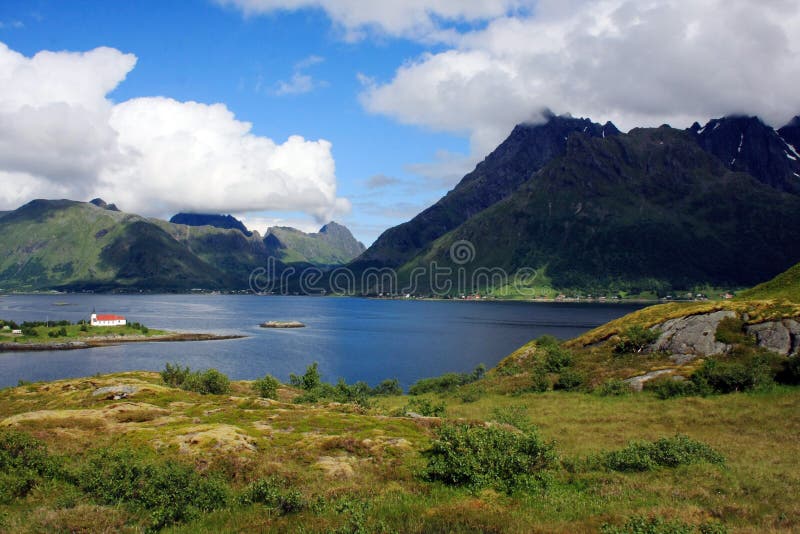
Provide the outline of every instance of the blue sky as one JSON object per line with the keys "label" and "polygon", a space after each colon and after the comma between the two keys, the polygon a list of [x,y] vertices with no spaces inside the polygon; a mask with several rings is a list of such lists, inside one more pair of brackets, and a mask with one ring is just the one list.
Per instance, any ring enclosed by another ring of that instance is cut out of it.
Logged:
{"label": "blue sky", "polygon": [[[389,79],[398,64],[423,52],[424,47],[409,40],[390,38],[368,43],[349,43],[342,40],[323,11],[315,10],[245,18],[239,11],[202,1],[162,2],[11,2],[0,4],[0,41],[29,57],[42,50],[86,51],[103,45],[137,55],[137,65],[109,97],[116,102],[142,96],[164,95],[182,101],[225,104],[240,120],[252,123],[253,132],[280,142],[294,134],[331,141],[339,193],[354,204],[349,213],[335,215],[368,245],[385,228],[406,220],[447,192],[448,186],[408,172],[407,165],[433,160],[437,150],[468,152],[466,137],[401,124],[389,118],[364,111],[358,99],[362,86],[357,77],[358,72],[378,79]],[[297,94],[279,94],[280,83],[290,83],[295,73],[311,77],[313,89]],[[272,212],[262,214],[294,224],[304,222],[307,229],[316,227],[318,222],[300,212]],[[368,189],[365,182],[378,174],[408,181],[408,187]]]}
{"label": "blue sky", "polygon": [[360,0],[24,1],[6,0],[0,4],[0,102],[0,202],[0,209],[9,209],[38,196],[86,199],[99,195],[129,211],[163,217],[180,210],[234,213],[259,231],[272,224],[286,224],[309,230],[332,218],[347,225],[368,245],[386,228],[407,220],[444,194],[520,122],[539,120],[542,108],[615,123],[623,129],[668,123],[679,127],[731,113],[757,114],[776,127],[800,112],[800,32],[800,6],[795,2],[656,0],[414,0],[366,3]]}

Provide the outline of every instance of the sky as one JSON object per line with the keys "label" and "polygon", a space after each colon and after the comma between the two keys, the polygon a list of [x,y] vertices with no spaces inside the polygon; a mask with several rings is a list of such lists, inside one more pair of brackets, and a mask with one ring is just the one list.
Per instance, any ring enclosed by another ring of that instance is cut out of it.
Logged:
{"label": "sky", "polygon": [[165,219],[178,211],[232,213],[258,232],[277,224],[313,231],[331,219],[346,225],[368,246],[386,228],[406,221],[441,197],[506,137],[516,123],[540,121],[542,109],[613,122],[623,129],[667,123],[680,128],[728,114],[754,114],[778,128],[800,111],[800,3],[794,0],[373,0],[207,0],[112,2],[105,1],[5,0],[0,4],[0,209],[13,209],[34,198],[106,199],[126,211]]}

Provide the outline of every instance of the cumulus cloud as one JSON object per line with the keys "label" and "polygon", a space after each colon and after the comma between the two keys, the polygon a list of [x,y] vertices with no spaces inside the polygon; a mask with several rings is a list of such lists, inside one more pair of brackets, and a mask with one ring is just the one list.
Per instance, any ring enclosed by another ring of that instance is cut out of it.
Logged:
{"label": "cumulus cloud", "polygon": [[324,61],[323,57],[315,55],[311,55],[303,59],[295,64],[292,76],[289,80],[279,80],[273,93],[278,96],[302,94],[307,93],[321,87],[325,87],[329,84],[325,81],[315,80],[312,76],[304,71],[307,69]]}
{"label": "cumulus cloud", "polygon": [[249,16],[284,11],[303,9],[322,9],[344,32],[347,40],[358,40],[371,30],[394,36],[420,38],[431,40],[448,40],[456,34],[450,26],[454,23],[467,23],[484,21],[528,8],[535,3],[531,0],[413,0],[391,1],[337,0],[216,0],[218,4],[233,6]]}
{"label": "cumulus cloud", "polygon": [[488,22],[487,27],[462,33],[448,50],[425,54],[399,67],[392,80],[381,84],[363,76],[362,104],[371,112],[390,116],[403,123],[469,135],[474,153],[484,155],[506,136],[515,123],[538,119],[543,108],[612,121],[624,128],[665,123],[685,127],[695,120],[735,113],[756,114],[778,127],[800,111],[800,62],[796,61],[800,50],[800,5],[790,0],[763,2],[747,0],[691,2],[680,0],[629,0],[573,1],[542,0],[528,17],[503,16]]}
{"label": "cumulus cloud", "polygon": [[182,102],[162,97],[138,98],[115,104],[106,97],[136,64],[136,57],[110,48],[99,48],[86,53],[40,52],[30,59],[0,44],[0,203],[7,209],[33,197],[89,198],[98,194],[130,211],[161,216],[178,211],[215,212],[302,211],[323,222],[349,209],[349,201],[336,196],[335,165],[329,141],[310,141],[296,135],[281,143],[251,133],[251,124],[237,120],[225,105]]}

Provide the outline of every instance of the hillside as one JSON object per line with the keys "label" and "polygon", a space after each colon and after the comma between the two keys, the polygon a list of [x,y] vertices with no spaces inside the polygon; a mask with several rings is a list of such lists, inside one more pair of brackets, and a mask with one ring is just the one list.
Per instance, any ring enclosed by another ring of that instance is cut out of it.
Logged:
{"label": "hillside", "polygon": [[544,124],[521,124],[515,127],[508,138],[461,180],[446,196],[408,222],[386,230],[368,250],[348,267],[357,272],[369,267],[399,267],[410,260],[437,238],[454,229],[471,217],[508,196],[549,161],[565,152],[568,137],[577,132],[594,137],[614,136],[619,132],[612,123],[602,125],[583,119],[547,114]]}
{"label": "hillside", "polygon": [[[0,263],[0,288],[8,290],[30,290],[53,289],[106,291],[115,290],[184,291],[192,289],[237,290],[247,289],[251,272],[256,268],[265,266],[270,256],[276,257],[276,269],[285,269],[285,263],[299,262],[327,267],[349,261],[364,249],[344,227],[332,222],[316,234],[307,234],[291,229],[279,229],[278,233],[293,236],[280,242],[280,249],[269,247],[275,236],[263,240],[258,233],[237,228],[222,228],[208,224],[197,226],[172,223],[125,213],[99,199],[87,203],[65,200],[35,200],[0,218],[0,246],[6,252]],[[230,220],[224,218],[219,224],[229,224]]]}
{"label": "hillside", "polygon": [[324,226],[316,233],[306,233],[290,227],[270,227],[263,240],[268,254],[285,263],[304,263],[319,266],[327,266],[340,265],[348,262],[359,256],[365,249],[364,245],[357,241],[347,228],[334,222],[330,222]]}
{"label": "hillside", "polygon": [[169,223],[191,226],[212,226],[216,228],[227,229],[237,229],[247,236],[251,236],[252,232],[248,231],[243,223],[231,215],[186,213],[179,213],[170,218]]}
{"label": "hillside", "polygon": [[[501,268],[511,275],[525,267],[539,272],[537,284],[592,293],[653,291],[663,296],[675,290],[707,285],[739,287],[752,285],[775,275],[800,260],[800,250],[790,245],[800,239],[800,196],[788,194],[745,173],[729,171],[721,161],[698,146],[689,133],[664,127],[657,129],[639,129],[609,138],[591,138],[577,133],[570,137],[565,154],[549,163],[509,197],[488,208],[431,244],[419,255],[401,269],[402,274],[433,264],[466,269],[468,280],[477,268]],[[466,239],[474,249],[474,256],[468,264],[455,264],[450,257],[451,246]],[[471,291],[486,292],[487,287],[470,287]]]}
{"label": "hillside", "polygon": [[160,228],[143,218],[87,203],[64,200],[35,200],[4,216],[0,225],[0,247],[6,252],[0,262],[0,286],[6,289],[24,290],[50,288],[89,289],[95,290],[137,288],[152,290],[178,290],[199,287],[220,289],[233,283],[226,274],[203,261],[179,244]]}
{"label": "hillside", "polygon": [[[726,117],[680,131],[666,126],[620,133],[610,123],[602,127],[586,119],[550,116],[544,125],[518,125],[507,139],[439,202],[410,221],[387,231],[351,266],[357,272],[368,266],[399,266],[401,288],[416,267],[430,271],[431,261],[441,266],[466,269],[468,280],[475,268],[503,268],[510,276],[522,268],[536,270],[536,278],[522,289],[505,287],[470,287],[459,290],[513,296],[555,295],[561,292],[605,294],[624,293],[667,294],[700,286],[733,287],[749,286],[769,278],[800,260],[800,250],[787,245],[797,238],[797,231],[782,224],[796,225],[800,192],[800,160],[794,146],[797,120],[776,131],[756,117]],[[463,240],[469,241],[476,257],[467,265],[450,261],[450,247]],[[361,287],[363,293],[386,292],[389,287]],[[421,295],[431,291],[430,279],[419,283]],[[455,288],[459,282],[455,273],[448,281]],[[773,224],[773,208],[781,224]]]}
{"label": "hillside", "polygon": [[784,300],[796,303],[800,303],[800,264],[797,264],[774,278],[755,287],[740,293],[737,297],[744,300]]}

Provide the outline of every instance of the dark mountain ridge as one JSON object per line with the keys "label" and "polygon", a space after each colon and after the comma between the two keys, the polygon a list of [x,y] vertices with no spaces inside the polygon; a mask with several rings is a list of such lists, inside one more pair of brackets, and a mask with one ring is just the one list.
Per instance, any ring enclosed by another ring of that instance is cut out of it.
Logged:
{"label": "dark mountain ridge", "polygon": [[620,132],[609,122],[602,126],[587,119],[559,116],[548,113],[544,124],[521,124],[515,127],[507,139],[481,162],[438,202],[409,221],[386,231],[349,267],[355,271],[370,267],[398,267],[411,259],[434,240],[454,229],[471,217],[511,194],[534,173],[554,158],[565,153],[568,137],[576,132],[593,137],[615,136]]}

